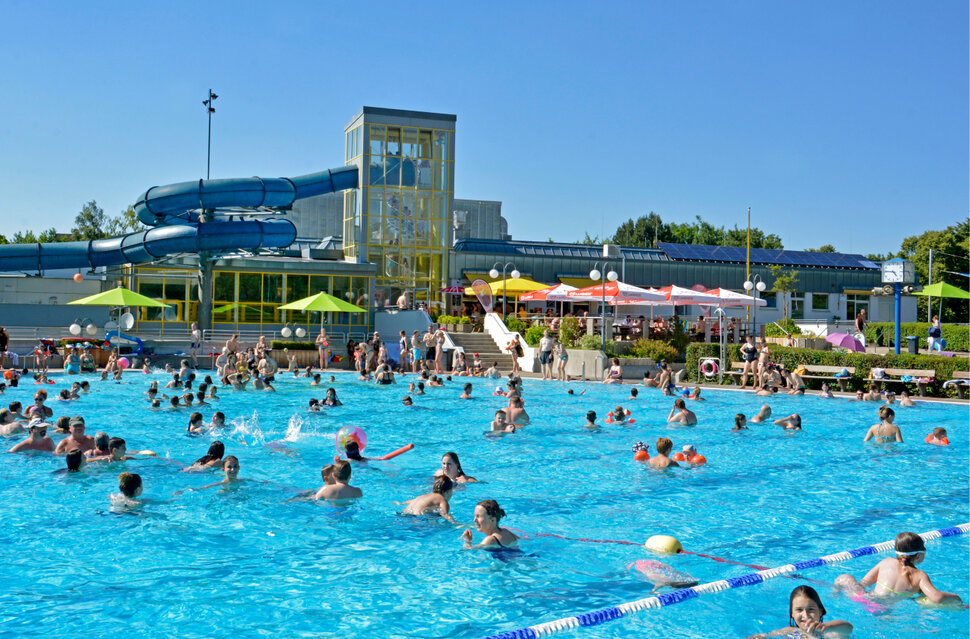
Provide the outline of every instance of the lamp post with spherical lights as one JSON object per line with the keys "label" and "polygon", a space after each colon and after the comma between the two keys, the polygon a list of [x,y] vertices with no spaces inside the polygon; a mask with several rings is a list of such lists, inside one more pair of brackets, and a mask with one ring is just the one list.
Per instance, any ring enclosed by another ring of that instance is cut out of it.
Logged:
{"label": "lamp post with spherical lights", "polygon": [[[505,321],[507,309],[507,295],[506,297],[507,285],[506,271],[509,266],[512,266],[512,270],[509,274],[513,279],[517,279],[521,277],[521,273],[517,269],[513,262],[506,262],[502,267],[501,274],[503,282],[503,322]],[[498,278],[500,273],[497,268],[501,262],[496,262],[489,272],[489,275],[493,280]]]}
{"label": "lamp post with spherical lights", "polygon": [[760,293],[766,290],[766,283],[761,279],[760,274],[756,274],[750,279],[745,281],[743,284],[744,289],[749,292],[754,291],[755,302],[753,306],[751,334],[755,334],[757,325],[756,321],[757,309],[757,302],[760,297]]}
{"label": "lamp post with spherical lights", "polygon": [[606,281],[615,282],[618,278],[618,274],[612,270],[606,271],[610,266],[608,262],[603,262],[601,269],[599,266],[598,261],[588,275],[592,281],[601,281],[602,290],[601,303],[601,346],[605,353],[605,335],[606,331],[605,318],[605,291]]}

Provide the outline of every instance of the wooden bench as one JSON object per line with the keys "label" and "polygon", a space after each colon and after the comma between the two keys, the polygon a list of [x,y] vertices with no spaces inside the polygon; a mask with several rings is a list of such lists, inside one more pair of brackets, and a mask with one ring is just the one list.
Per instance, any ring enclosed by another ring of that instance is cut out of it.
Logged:
{"label": "wooden bench", "polygon": [[943,386],[945,388],[952,385],[956,387],[959,399],[967,399],[967,390],[970,385],[970,372],[964,371],[954,371],[952,379],[944,383]]}
{"label": "wooden bench", "polygon": [[[926,397],[926,382],[917,381],[918,379],[923,378],[931,379],[935,378],[935,370],[925,369],[898,369],[889,368],[885,369],[886,378],[870,380],[877,391],[881,391],[883,383],[889,384],[893,383],[905,385],[909,383],[917,384],[919,396]],[[908,376],[912,378],[911,382],[906,382],[900,379],[903,376]]]}
{"label": "wooden bench", "polygon": [[[856,371],[855,367],[845,367],[821,365],[804,365],[807,374],[799,375],[804,379],[822,379],[827,381],[832,380],[838,381],[841,391],[846,393],[849,379]],[[835,377],[835,374],[839,373],[844,369],[849,373],[849,377]],[[823,376],[817,373],[825,373]]]}
{"label": "wooden bench", "polygon": [[[803,379],[818,379],[828,381],[834,380],[838,382],[842,392],[846,392],[850,377],[834,377],[835,374],[841,372],[844,368],[850,375],[854,375],[856,371],[855,367],[848,367],[817,365],[805,365],[806,374],[800,375]],[[737,385],[740,385],[744,363],[742,362],[731,362],[731,375]],[[822,375],[812,373],[828,373]]]}

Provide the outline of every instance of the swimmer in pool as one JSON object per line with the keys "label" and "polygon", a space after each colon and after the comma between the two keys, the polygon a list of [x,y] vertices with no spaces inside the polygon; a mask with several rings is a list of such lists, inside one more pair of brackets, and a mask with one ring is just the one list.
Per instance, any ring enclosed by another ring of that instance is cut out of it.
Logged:
{"label": "swimmer in pool", "polygon": [[775,424],[782,427],[786,430],[802,430],[801,419],[798,414],[793,414],[773,421]]}
{"label": "swimmer in pool", "polygon": [[205,426],[202,414],[198,412],[193,412],[190,416],[189,422],[187,428],[187,432],[191,434],[197,434],[205,430]]}
{"label": "swimmer in pool", "polygon": [[828,384],[829,383],[823,383],[820,391],[818,394],[818,398],[833,398],[833,395]]}
{"label": "swimmer in pool", "polygon": [[471,530],[467,529],[462,533],[462,538],[465,549],[480,549],[503,548],[516,546],[519,538],[509,530],[498,526],[499,522],[506,514],[496,501],[491,499],[480,501],[476,506],[474,512],[474,523],[477,530],[485,535],[485,539],[477,545],[472,545],[473,535]]}
{"label": "swimmer in pool", "polygon": [[90,462],[111,462],[140,459],[138,457],[127,455],[126,441],[118,437],[114,437],[109,439],[108,448],[108,455],[88,458]]}
{"label": "swimmer in pool", "polygon": [[569,389],[567,390],[567,394],[573,396],[580,396],[584,395],[587,389],[585,387],[580,393],[576,394],[573,389]]}
{"label": "swimmer in pool", "polygon": [[753,416],[749,421],[752,423],[761,423],[771,418],[772,412],[770,405],[763,404],[757,415]]}
{"label": "swimmer in pool", "polygon": [[435,478],[432,492],[404,502],[405,507],[401,514],[412,515],[439,514],[448,521],[452,523],[457,523],[450,513],[449,501],[453,493],[453,481],[446,475],[441,475]]}
{"label": "swimmer in pool", "polygon": [[320,412],[320,401],[314,398],[310,398],[308,402],[308,410],[311,412]]}
{"label": "swimmer in pool", "polygon": [[696,414],[686,408],[686,404],[682,398],[678,398],[675,402],[668,416],[667,423],[678,423],[686,425],[696,425],[697,421]]}
{"label": "swimmer in pool", "polygon": [[94,437],[94,448],[84,453],[88,457],[98,457],[105,456],[110,454],[109,446],[110,442],[110,436],[104,431],[98,431]]}
{"label": "swimmer in pool", "polygon": [[628,422],[629,416],[630,413],[621,406],[617,405],[614,409],[609,415],[609,419],[615,424],[623,424]]}
{"label": "swimmer in pool", "polygon": [[318,500],[339,501],[354,499],[362,497],[362,492],[359,488],[351,486],[349,483],[352,473],[352,469],[350,463],[345,460],[336,460],[333,465],[333,471],[332,476],[334,484],[325,484],[317,493],[314,498]]}
{"label": "swimmer in pool", "polygon": [[656,468],[679,467],[678,463],[669,458],[673,445],[672,441],[665,437],[660,437],[655,444],[656,448],[657,454],[649,459],[649,465]]}
{"label": "swimmer in pool", "polygon": [[143,483],[140,475],[132,473],[124,472],[119,475],[119,488],[124,506],[134,506],[141,503],[135,500],[143,493]]}
{"label": "swimmer in pool", "polygon": [[524,408],[524,400],[519,396],[514,396],[509,398],[508,406],[506,410],[509,423],[524,425],[529,424],[531,420]]}
{"label": "swimmer in pool", "polygon": [[216,411],[213,415],[212,420],[209,426],[214,429],[220,429],[225,427],[225,414],[220,411]]}
{"label": "swimmer in pool", "polygon": [[222,465],[222,469],[226,477],[221,481],[203,486],[197,490],[202,490],[217,486],[225,486],[237,484],[244,480],[239,480],[238,475],[240,468],[239,459],[232,455],[224,457]]}
{"label": "swimmer in pool", "polygon": [[638,391],[635,387],[631,389],[631,393],[629,399],[628,397],[628,401],[636,400],[638,395]]}
{"label": "swimmer in pool", "polygon": [[874,440],[875,443],[887,443],[891,441],[902,443],[903,439],[899,427],[892,422],[894,422],[895,412],[889,406],[883,405],[878,409],[878,414],[881,423],[871,426],[864,438],[864,441]]}
{"label": "swimmer in pool", "polygon": [[466,383],[463,388],[463,393],[459,397],[459,399],[472,399],[471,395],[473,387],[471,383]]}
{"label": "swimmer in pool", "polygon": [[195,461],[187,470],[192,471],[197,471],[212,468],[220,467],[222,464],[222,460],[225,453],[225,445],[220,441],[216,440],[210,444],[207,454]]}
{"label": "swimmer in pool", "polygon": [[586,423],[583,424],[582,427],[587,428],[595,428],[599,430],[600,426],[594,422],[596,422],[597,416],[596,412],[591,410],[586,413]]}
{"label": "swimmer in pool", "polygon": [[800,638],[805,639],[817,637],[850,637],[853,627],[849,622],[840,620],[823,622],[826,611],[817,592],[809,586],[802,585],[795,588],[790,595],[789,613],[791,626],[766,633],[760,633],[749,636],[748,639],[764,639],[770,637],[784,636],[793,639]]}
{"label": "swimmer in pool", "polygon": [[0,436],[7,437],[24,433],[26,432],[24,421],[17,420],[14,414],[7,407],[0,410]]}
{"label": "swimmer in pool", "polygon": [[39,419],[34,419],[28,426],[28,438],[16,444],[7,451],[12,453],[34,451],[49,452],[53,452],[55,448],[55,444],[51,438],[47,436],[47,428],[49,424]]}
{"label": "swimmer in pool", "polygon": [[[911,532],[901,532],[895,538],[896,556],[884,558],[859,581],[849,574],[840,575],[835,581],[835,587],[854,597],[869,595],[873,597],[899,600],[914,595],[923,595],[934,603],[963,603],[957,594],[940,591],[932,583],[928,575],[916,566],[924,561],[926,554],[925,541],[918,535]],[[868,586],[874,586],[870,593],[865,593]]]}
{"label": "swimmer in pool", "polygon": [[688,397],[688,399],[699,401],[706,401],[706,399],[701,397],[701,388],[699,385],[695,385],[692,393]]}
{"label": "swimmer in pool", "polygon": [[949,445],[947,432],[945,428],[938,427],[934,429],[930,435],[928,435],[925,441],[930,444],[937,445]]}
{"label": "swimmer in pool", "polygon": [[60,441],[54,451],[55,455],[64,454],[70,450],[77,448],[85,452],[94,448],[94,438],[85,434],[85,420],[80,416],[76,416],[70,419],[70,435],[64,439]]}
{"label": "swimmer in pool", "polygon": [[744,430],[749,430],[746,424],[747,422],[745,414],[737,413],[735,419],[734,426],[730,432],[738,432]]}
{"label": "swimmer in pool", "polygon": [[516,433],[516,425],[514,424],[507,423],[507,416],[505,411],[501,409],[496,411],[494,420],[490,423],[491,431],[494,432],[501,432]]}
{"label": "swimmer in pool", "polygon": [[411,397],[409,396],[405,396],[402,400],[402,404],[405,406],[411,406],[413,405],[413,401]]}
{"label": "swimmer in pool", "polygon": [[68,473],[79,472],[85,466],[86,462],[84,454],[80,449],[75,448],[68,452],[65,457],[66,465],[66,470]]}
{"label": "swimmer in pool", "polygon": [[457,453],[449,451],[444,454],[441,461],[441,467],[436,471],[435,476],[447,475],[454,483],[478,482],[478,479],[466,475],[463,470],[460,462]]}
{"label": "swimmer in pool", "polygon": [[905,407],[911,407],[916,405],[914,401],[910,397],[908,391],[904,390],[901,393],[898,405]]}
{"label": "swimmer in pool", "polygon": [[322,405],[327,406],[341,406],[342,402],[337,398],[336,390],[332,387],[327,389],[325,399],[321,403]]}

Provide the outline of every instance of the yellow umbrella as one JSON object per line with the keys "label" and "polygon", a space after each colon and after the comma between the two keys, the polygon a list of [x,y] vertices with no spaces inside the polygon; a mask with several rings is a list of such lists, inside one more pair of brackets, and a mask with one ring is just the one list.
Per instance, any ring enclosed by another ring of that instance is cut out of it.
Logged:
{"label": "yellow umbrella", "polygon": [[119,285],[117,288],[69,302],[68,305],[105,306],[114,307],[167,307],[168,305],[125,288]]}
{"label": "yellow umbrella", "polygon": [[[490,290],[493,295],[500,295],[504,292],[509,296],[513,296],[517,297],[522,294],[548,288],[548,285],[536,282],[527,278],[508,278],[504,280],[500,279],[489,283]],[[474,291],[470,286],[465,289],[465,295],[475,295]]]}

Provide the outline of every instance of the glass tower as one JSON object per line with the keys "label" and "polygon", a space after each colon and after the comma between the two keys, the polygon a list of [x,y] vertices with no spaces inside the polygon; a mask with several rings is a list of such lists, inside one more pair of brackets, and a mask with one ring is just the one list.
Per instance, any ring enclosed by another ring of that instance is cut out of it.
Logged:
{"label": "glass tower", "polygon": [[451,213],[454,201],[454,151],[455,115],[365,107],[345,126],[346,164],[359,168],[359,188],[345,192],[344,200],[343,240],[345,258],[378,265],[372,306],[393,305],[403,291],[408,293],[409,302],[435,303],[441,300],[439,290],[446,285],[448,252],[452,242]]}

